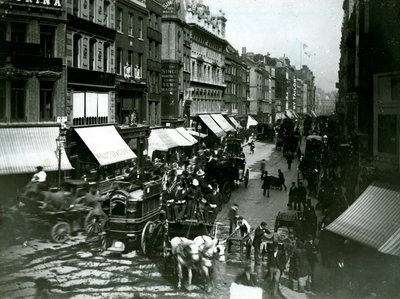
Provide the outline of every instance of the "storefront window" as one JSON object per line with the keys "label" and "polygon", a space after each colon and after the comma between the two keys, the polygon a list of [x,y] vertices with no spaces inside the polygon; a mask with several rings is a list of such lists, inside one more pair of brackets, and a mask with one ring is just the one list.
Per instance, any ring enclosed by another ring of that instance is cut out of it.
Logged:
{"label": "storefront window", "polygon": [[378,115],[378,152],[383,153],[392,154],[396,154],[397,150],[397,139],[396,135],[397,127],[397,119],[396,115]]}

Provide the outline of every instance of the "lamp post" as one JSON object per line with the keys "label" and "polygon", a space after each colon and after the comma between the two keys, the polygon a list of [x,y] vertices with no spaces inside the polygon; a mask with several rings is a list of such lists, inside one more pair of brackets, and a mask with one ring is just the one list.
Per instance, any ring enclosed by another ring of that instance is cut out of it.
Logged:
{"label": "lamp post", "polygon": [[199,123],[197,127],[197,128],[199,136],[199,137],[198,143],[199,141],[198,145],[200,151],[200,137],[201,139],[200,135],[202,127]]}
{"label": "lamp post", "polygon": [[64,147],[65,141],[66,135],[65,137],[66,131],[66,129],[64,128],[60,128],[59,135],[56,139],[58,156],[58,188],[60,191],[61,187],[61,164],[62,148]]}

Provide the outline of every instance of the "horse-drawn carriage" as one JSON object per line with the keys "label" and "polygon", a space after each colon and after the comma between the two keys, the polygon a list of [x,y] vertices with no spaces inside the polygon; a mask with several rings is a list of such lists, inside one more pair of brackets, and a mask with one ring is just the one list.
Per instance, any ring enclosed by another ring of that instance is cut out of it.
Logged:
{"label": "horse-drawn carriage", "polygon": [[94,214],[88,222],[91,224],[93,230],[98,234],[101,247],[104,250],[119,252],[125,251],[128,245],[135,247],[141,244],[147,244],[143,241],[148,232],[154,230],[154,223],[160,219],[160,215],[162,211],[161,189],[161,180],[147,182],[142,185],[129,184],[129,189],[126,185],[124,189],[116,189],[111,192],[107,200],[103,202],[102,207],[103,211],[107,218],[105,219],[98,215]]}
{"label": "horse-drawn carriage", "polygon": [[1,218],[1,232],[2,245],[6,246],[12,243],[17,239],[27,240],[32,236],[45,232],[44,238],[50,235],[52,242],[63,243],[74,233],[85,230],[86,217],[93,208],[93,201],[89,205],[86,201],[86,197],[91,187],[89,183],[85,181],[75,180],[65,180],[62,186],[62,191],[57,188],[52,188],[43,190],[37,186],[35,182],[29,182],[22,192],[18,194],[16,203],[2,213]]}

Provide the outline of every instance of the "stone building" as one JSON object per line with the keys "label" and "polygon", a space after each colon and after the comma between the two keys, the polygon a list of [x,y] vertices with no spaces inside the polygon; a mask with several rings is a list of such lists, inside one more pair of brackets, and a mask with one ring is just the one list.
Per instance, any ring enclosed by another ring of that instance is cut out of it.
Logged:
{"label": "stone building", "polygon": [[182,0],[178,1],[161,1],[163,6],[162,25],[162,48],[161,52],[162,62],[162,97],[161,124],[176,127],[184,125],[188,127],[190,116],[190,108],[192,100],[193,91],[190,87],[190,77],[191,71],[190,66],[191,44],[191,30],[185,19],[186,9],[186,2]]}
{"label": "stone building", "polygon": [[225,89],[225,56],[224,54],[227,43],[225,36],[225,29],[226,19],[222,11],[217,15],[212,15],[208,7],[199,1],[191,1],[187,7],[185,19],[191,30],[191,52],[190,56],[191,72],[191,79],[190,84],[192,92],[191,115],[206,113],[220,113],[228,110],[223,100],[223,96]]}
{"label": "stone building", "polygon": [[343,4],[344,15],[343,19],[339,76],[339,95],[337,107],[337,111],[342,117],[346,135],[352,139],[360,154],[361,168],[372,167],[380,175],[396,173],[400,171],[400,103],[398,95],[400,88],[399,78],[400,64],[399,48],[400,43],[398,21],[398,14],[400,7],[399,2],[386,0],[381,1],[345,0]]}
{"label": "stone building", "polygon": [[55,186],[62,170],[72,169],[63,149],[57,150],[56,140],[60,134],[60,126],[57,122],[57,116],[64,116],[66,112],[65,100],[66,96],[66,67],[65,37],[67,20],[65,1],[55,0],[47,1],[1,1],[0,6],[0,132],[1,147],[0,170],[0,187],[2,191],[2,198],[6,204],[9,199],[15,201],[17,189],[22,189],[36,171],[36,166],[42,166],[48,174],[48,183]]}

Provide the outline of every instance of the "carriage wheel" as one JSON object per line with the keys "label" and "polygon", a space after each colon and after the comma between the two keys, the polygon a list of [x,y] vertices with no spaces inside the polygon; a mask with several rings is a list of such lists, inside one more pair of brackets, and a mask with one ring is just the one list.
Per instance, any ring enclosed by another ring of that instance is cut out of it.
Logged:
{"label": "carriage wheel", "polygon": [[245,188],[247,188],[249,181],[249,169],[247,169],[245,173],[244,180],[244,184]]}
{"label": "carriage wheel", "polygon": [[225,182],[223,185],[222,189],[222,193],[225,197],[227,203],[228,202],[231,196],[233,191],[233,187],[231,183],[229,182]]}
{"label": "carriage wheel", "polygon": [[64,243],[70,237],[71,229],[70,225],[66,222],[58,222],[52,227],[51,232],[51,237],[54,242],[60,243]]}
{"label": "carriage wheel", "polygon": [[141,247],[142,251],[145,255],[149,253],[150,249],[149,250],[148,245],[150,238],[151,238],[155,227],[155,223],[151,221],[148,221],[142,231],[141,240]]}
{"label": "carriage wheel", "polygon": [[94,209],[89,212],[86,216],[84,222],[84,227],[87,234],[87,236],[98,234],[104,231],[104,228],[107,221],[107,215],[102,211],[98,209]]}

